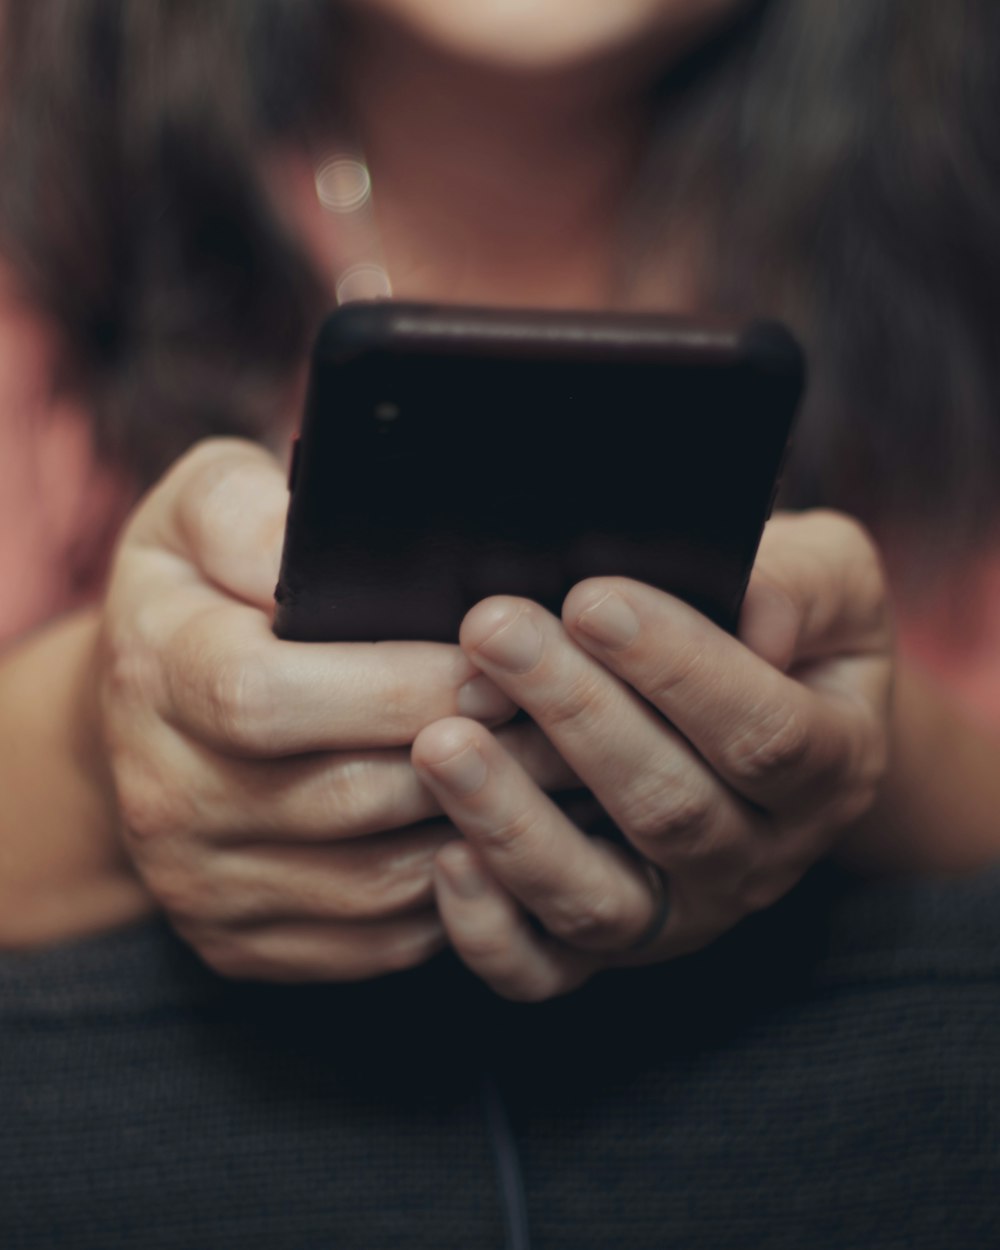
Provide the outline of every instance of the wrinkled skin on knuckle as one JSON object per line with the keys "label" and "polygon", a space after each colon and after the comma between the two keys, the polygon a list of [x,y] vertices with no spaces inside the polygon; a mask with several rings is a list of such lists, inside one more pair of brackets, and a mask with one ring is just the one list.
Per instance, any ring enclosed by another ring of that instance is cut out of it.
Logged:
{"label": "wrinkled skin on knuckle", "polygon": [[888,765],[888,745],[885,734],[873,715],[866,709],[860,722],[856,716],[831,727],[825,738],[823,750],[816,754],[810,772],[811,783],[809,793],[813,823],[832,833],[861,816],[874,802]]}
{"label": "wrinkled skin on knuckle", "polygon": [[425,886],[411,877],[372,865],[371,872],[345,871],[334,864],[327,871],[315,874],[314,879],[299,880],[293,895],[282,882],[271,886],[262,885],[259,891],[259,907],[263,915],[291,911],[320,916],[336,921],[365,923],[385,918],[430,895],[430,873],[428,869]]}
{"label": "wrinkled skin on knuckle", "polygon": [[610,890],[593,891],[585,896],[557,902],[547,919],[547,926],[553,935],[568,945],[583,950],[598,950],[611,949],[626,944],[636,936],[634,922],[623,907],[621,899]]}
{"label": "wrinkled skin on knuckle", "polygon": [[[335,842],[383,828],[378,818],[382,812],[403,810],[406,784],[396,773],[379,769],[374,760],[337,754],[328,755],[320,768],[315,757],[307,756],[252,759],[239,775],[245,800],[240,809],[252,814],[255,833],[282,840],[293,829],[301,829],[302,840],[315,843]],[[218,807],[224,811],[232,801],[228,787],[215,796]]]}
{"label": "wrinkled skin on knuckle", "polygon": [[749,785],[772,782],[783,777],[795,777],[812,768],[816,762],[815,744],[809,727],[800,712],[793,708],[777,709],[758,723],[736,736],[725,748],[726,766],[740,782]]}
{"label": "wrinkled skin on knuckle", "polygon": [[200,933],[202,926],[223,924],[226,918],[219,914],[218,891],[214,882],[201,873],[194,871],[178,856],[171,859],[154,860],[144,864],[142,873],[146,886],[175,926],[188,926]]}
{"label": "wrinkled skin on knuckle", "polygon": [[[238,899],[242,915],[260,922],[282,915],[310,916],[333,922],[364,924],[396,916],[430,904],[433,895],[432,866],[436,844],[404,852],[376,836],[328,846],[273,844],[254,852],[249,871],[236,863],[223,897]],[[218,853],[223,863],[232,851]]]}
{"label": "wrinkled skin on knuckle", "polygon": [[596,673],[585,670],[574,674],[568,682],[558,684],[539,701],[536,710],[536,719],[549,728],[572,729],[579,724],[585,728],[602,718],[607,702],[603,684]]}
{"label": "wrinkled skin on knuckle", "polygon": [[678,852],[697,845],[703,838],[711,813],[711,805],[706,798],[682,787],[677,783],[655,778],[647,783],[633,785],[623,819],[624,828],[639,844],[660,847]]}
{"label": "wrinkled skin on knuckle", "polygon": [[312,876],[298,876],[292,885],[280,871],[280,866],[276,860],[274,873],[255,873],[250,883],[244,878],[238,879],[235,890],[231,887],[225,891],[229,898],[236,892],[240,900],[240,910],[244,918],[256,923],[265,923],[273,917],[288,914],[311,915],[324,915],[329,918],[341,919],[350,906],[349,892],[334,872],[316,873]]}
{"label": "wrinkled skin on knuckle", "polygon": [[425,690],[421,690],[417,678],[388,665],[370,686],[370,696],[373,706],[377,707],[384,740],[407,744],[428,724],[453,710],[450,702],[441,695],[441,702],[430,698]]}
{"label": "wrinkled skin on knuckle", "polygon": [[388,916],[429,902],[433,896],[433,880],[430,860],[422,873],[412,869],[408,871],[394,871],[390,868],[386,871],[355,882],[341,900],[341,914],[348,918],[364,921]]}
{"label": "wrinkled skin on knuckle", "polygon": [[519,860],[527,853],[523,848],[530,845],[533,833],[542,818],[542,814],[531,807],[516,809],[502,818],[488,824],[478,832],[476,840],[488,854],[492,852]]}
{"label": "wrinkled skin on knuckle", "polygon": [[642,849],[650,861],[670,873],[687,872],[704,876],[723,871],[742,854],[742,837],[722,822],[712,822],[690,836],[679,840],[672,838],[669,830],[657,841],[649,841]]}
{"label": "wrinkled skin on knuckle", "polygon": [[201,665],[202,680],[189,689],[189,696],[201,702],[202,714],[214,728],[217,739],[235,754],[245,756],[268,755],[274,745],[274,720],[276,705],[274,683],[264,656],[247,646],[243,651],[226,651],[212,656],[208,665]]}
{"label": "wrinkled skin on knuckle", "polygon": [[112,762],[119,813],[128,838],[139,843],[177,838],[191,831],[194,814],[184,787],[171,785],[161,773],[157,763],[135,749],[123,746],[112,755]]}
{"label": "wrinkled skin on knuckle", "polygon": [[336,759],[319,788],[319,804],[332,836],[350,836],[360,829],[371,830],[384,813],[404,814],[404,820],[422,819],[427,814],[424,808],[413,810],[416,796],[412,793],[411,774],[379,765],[385,762],[367,758]]}
{"label": "wrinkled skin on knuckle", "polygon": [[164,686],[161,659],[154,649],[145,643],[140,634],[119,624],[106,623],[101,635],[97,655],[99,666],[99,696],[106,736],[112,737],[117,729],[127,734],[131,731],[135,715],[159,706],[164,700]]}
{"label": "wrinkled skin on knuckle", "polygon": [[662,649],[668,655],[651,679],[648,697],[655,705],[669,704],[671,700],[682,687],[692,686],[696,689],[710,689],[714,675],[706,669],[706,656],[704,647],[695,639],[686,643]]}
{"label": "wrinkled skin on knuckle", "polygon": [[399,789],[400,783],[393,774],[387,777],[384,771],[380,772],[371,760],[359,758],[337,759],[326,772],[318,789],[318,797],[332,836],[348,836],[357,829],[369,827],[377,811],[385,808],[387,801],[392,802],[394,796],[387,791],[390,786]]}
{"label": "wrinkled skin on knuckle", "polygon": [[396,673],[385,675],[378,688],[377,694],[380,716],[386,724],[393,727],[400,732],[409,727],[411,708],[410,694],[407,685]]}

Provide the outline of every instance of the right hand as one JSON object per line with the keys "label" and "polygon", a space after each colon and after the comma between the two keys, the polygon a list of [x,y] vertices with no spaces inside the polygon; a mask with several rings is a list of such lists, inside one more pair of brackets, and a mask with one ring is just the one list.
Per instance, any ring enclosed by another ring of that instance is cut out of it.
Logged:
{"label": "right hand", "polygon": [[[251,443],[218,439],[198,445],[179,462],[136,510],[116,556],[99,647],[98,685],[105,744],[114,780],[125,845],[145,885],[179,933],[213,969],[227,976],[289,981],[362,979],[420,964],[446,943],[434,904],[432,869],[435,852],[456,834],[409,763],[409,745],[426,724],[458,713],[496,726],[513,715],[513,704],[454,646],[433,643],[303,644],[278,640],[271,632],[271,613],[287,500],[284,476],[272,456]],[[501,737],[546,790],[573,784],[567,767],[532,725],[501,728]]]}

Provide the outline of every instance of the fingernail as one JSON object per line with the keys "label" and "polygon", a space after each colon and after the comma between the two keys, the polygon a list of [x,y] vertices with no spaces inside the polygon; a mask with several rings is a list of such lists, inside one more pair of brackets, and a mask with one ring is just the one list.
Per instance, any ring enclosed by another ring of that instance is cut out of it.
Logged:
{"label": "fingernail", "polygon": [[515,711],[515,704],[484,674],[468,680],[457,692],[457,710],[459,715],[484,722],[494,721],[507,718]]}
{"label": "fingernail", "polygon": [[579,629],[603,645],[616,650],[625,648],[635,640],[639,632],[639,619],[629,604],[618,594],[611,591],[577,618],[576,624]]}
{"label": "fingernail", "polygon": [[443,848],[438,854],[437,865],[443,876],[447,885],[459,896],[466,899],[472,899],[482,896],[486,890],[486,882],[481,873],[474,867],[468,854],[459,845]]}
{"label": "fingernail", "polygon": [[521,610],[508,622],[478,645],[476,650],[490,662],[512,673],[526,673],[535,667],[541,657],[543,641],[541,632],[525,610]]}
{"label": "fingernail", "polygon": [[486,761],[474,745],[468,745],[454,755],[442,761],[427,762],[426,766],[437,780],[458,795],[469,795],[481,788],[486,779],[488,771]]}

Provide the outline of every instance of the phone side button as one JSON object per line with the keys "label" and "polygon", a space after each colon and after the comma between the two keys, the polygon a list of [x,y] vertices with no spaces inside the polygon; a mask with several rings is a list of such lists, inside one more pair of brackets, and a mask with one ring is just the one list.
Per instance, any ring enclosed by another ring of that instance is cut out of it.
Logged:
{"label": "phone side button", "polygon": [[294,490],[298,473],[299,461],[300,435],[295,435],[292,441],[290,451],[288,475],[288,489],[291,494]]}

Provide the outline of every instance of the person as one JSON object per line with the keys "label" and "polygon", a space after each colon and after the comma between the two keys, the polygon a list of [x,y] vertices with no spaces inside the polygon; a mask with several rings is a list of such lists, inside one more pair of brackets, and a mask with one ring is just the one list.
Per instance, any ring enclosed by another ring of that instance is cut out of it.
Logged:
{"label": "person", "polygon": [[[986,3],[865,6],[690,0],[465,5],[456,0],[175,5],[49,0],[6,7],[2,222],[9,327],[37,354],[28,378],[7,370],[9,445],[39,465],[41,538],[21,526],[27,472],[12,469],[9,584],[34,587],[11,608],[0,679],[4,772],[3,983],[17,1152],[4,1162],[13,1245],[493,1244],[504,1213],[510,1244],[524,1244],[516,1136],[533,1224],[544,1245],[937,1244],[945,1220],[961,1245],[988,1225],[997,1085],[978,1038],[996,1036],[994,879],[989,873],[955,885],[853,887],[819,861],[938,874],[988,866],[996,858],[994,736],[895,647],[889,599],[923,664],[956,665],[939,610],[958,553],[966,585],[987,587],[995,522],[991,493],[996,193],[988,129],[998,19]],[[268,624],[286,497],[280,455],[299,407],[308,338],[345,275],[348,227],[315,193],[346,128],[362,143],[374,214],[366,239],[397,296],[506,305],[661,308],[784,316],[807,342],[813,374],[788,500],[846,508],[783,514],[768,526],[735,640],[652,588],[607,578],[574,588],[559,621],[526,601],[488,600],[468,614],[458,645],[292,645],[273,639]],[[582,785],[597,796],[625,843],[584,837],[550,796]],[[938,1064],[944,1020],[967,1027]],[[124,522],[104,589],[110,535]]]}

